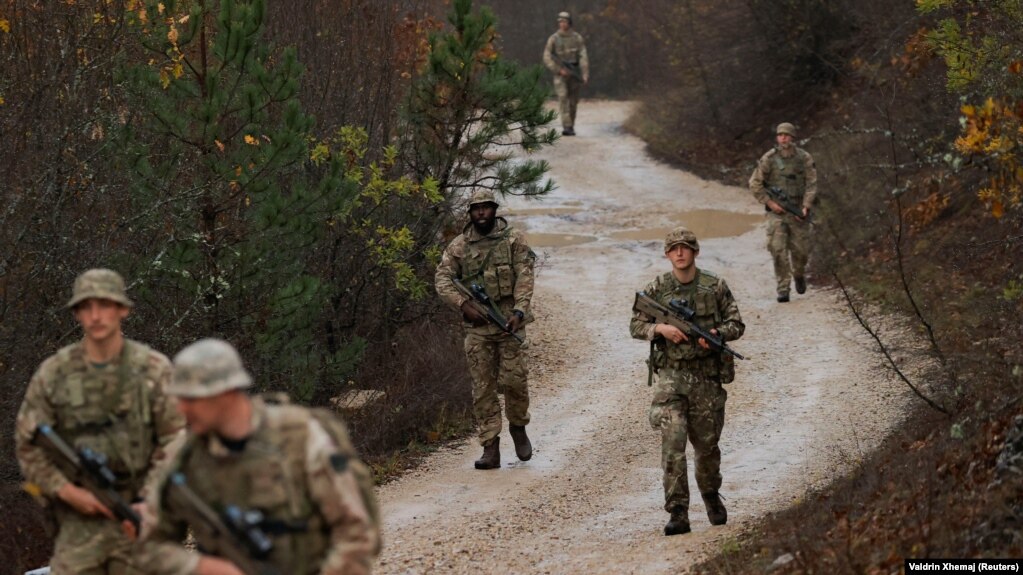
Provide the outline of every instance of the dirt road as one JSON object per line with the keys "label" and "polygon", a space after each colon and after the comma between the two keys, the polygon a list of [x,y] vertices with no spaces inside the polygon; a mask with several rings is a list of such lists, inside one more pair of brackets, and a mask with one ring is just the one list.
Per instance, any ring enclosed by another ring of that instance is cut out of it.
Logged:
{"label": "dirt road", "polygon": [[[439,451],[417,470],[381,490],[386,539],[378,573],[677,573],[701,556],[727,546],[735,533],[767,512],[784,507],[854,463],[895,425],[908,399],[881,369],[871,346],[834,294],[813,289],[784,306],[774,301],[773,276],[765,246],[762,208],[742,189],[707,182],[649,159],[640,141],[620,131],[631,105],[619,102],[584,102],[580,107],[578,137],[564,139],[546,154],[559,189],[541,202],[512,201],[500,211],[525,230],[542,260],[534,303],[538,321],[530,327],[533,460],[517,462],[506,429],[502,438],[503,469],[477,472],[472,465],[481,448],[469,441]],[[667,229],[681,223],[695,229],[702,245],[697,264],[728,279],[748,329],[734,347],[751,359],[740,363],[736,381],[730,385],[722,447],[723,492],[729,512],[728,526],[710,527],[693,480],[692,534],[664,538],[659,437],[647,424],[646,344],[629,338],[628,325],[634,292],[671,266],[662,256],[662,240]]]}

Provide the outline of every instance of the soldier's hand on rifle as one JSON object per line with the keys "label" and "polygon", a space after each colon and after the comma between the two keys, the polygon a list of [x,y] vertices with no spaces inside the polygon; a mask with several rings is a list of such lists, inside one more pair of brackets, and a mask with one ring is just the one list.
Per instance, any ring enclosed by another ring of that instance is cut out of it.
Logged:
{"label": "soldier's hand on rifle", "polygon": [[[137,531],[134,524],[128,520],[122,520],[121,525],[122,532],[124,533],[129,540],[134,541],[142,534]],[[141,502],[131,504],[132,509],[137,513],[139,517],[146,521],[146,515],[147,513],[145,504]]]}
{"label": "soldier's hand on rifle", "polygon": [[56,496],[81,514],[89,516],[103,516],[109,519],[115,519],[113,513],[105,506],[89,491],[83,488],[77,486],[69,482],[60,488]]}
{"label": "soldier's hand on rifle", "polygon": [[801,219],[805,219],[809,217],[809,212],[810,212],[809,208],[805,207],[802,208],[803,218]]}
{"label": "soldier's hand on rifle", "polygon": [[524,320],[522,315],[519,314],[523,313],[517,310],[511,314],[505,328],[507,332],[513,333],[517,332],[522,325]]}
{"label": "soldier's hand on rifle", "polygon": [[488,322],[487,318],[473,305],[471,301],[467,300],[461,304],[460,308],[465,320],[477,327],[484,325]]}
{"label": "soldier's hand on rifle", "polygon": [[229,561],[215,557],[202,555],[198,563],[195,572],[198,575],[246,575],[239,568]]}
{"label": "soldier's hand on rifle", "polygon": [[[701,337],[697,342],[700,347],[707,350],[711,350],[712,349],[709,343],[706,339]],[[709,332],[716,337],[719,337],[719,333],[716,329],[712,328]]]}
{"label": "soldier's hand on rifle", "polygon": [[779,204],[772,200],[768,199],[766,206],[774,213],[780,215],[784,214],[785,210]]}
{"label": "soldier's hand on rifle", "polygon": [[679,344],[683,342],[689,341],[689,338],[679,329],[669,324],[657,324],[655,327],[655,333],[676,344]]}
{"label": "soldier's hand on rifle", "polygon": [[559,75],[563,77],[567,77],[571,75],[571,73],[565,68],[563,67],[559,69]]}

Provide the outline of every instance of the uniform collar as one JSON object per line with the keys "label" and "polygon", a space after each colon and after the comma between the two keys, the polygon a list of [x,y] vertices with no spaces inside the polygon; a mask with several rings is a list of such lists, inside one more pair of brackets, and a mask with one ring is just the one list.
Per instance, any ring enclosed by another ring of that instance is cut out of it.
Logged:
{"label": "uniform collar", "polygon": [[[258,397],[250,397],[252,408],[251,421],[252,431],[246,439],[251,442],[265,424],[267,415],[267,407],[264,401]],[[210,454],[216,457],[225,457],[234,455],[224,444],[222,440],[215,434],[208,434],[205,438],[208,450]]]}

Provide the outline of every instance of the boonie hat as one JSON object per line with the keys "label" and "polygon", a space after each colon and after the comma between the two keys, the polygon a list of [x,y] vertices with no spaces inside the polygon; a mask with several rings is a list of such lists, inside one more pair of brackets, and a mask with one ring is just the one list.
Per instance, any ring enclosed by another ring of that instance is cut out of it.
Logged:
{"label": "boonie hat", "polygon": [[566,11],[563,11],[558,14],[557,20],[564,20],[571,21],[571,17],[570,13]]}
{"label": "boonie hat", "polygon": [[666,235],[664,246],[664,251],[667,252],[677,245],[686,245],[695,251],[699,251],[699,245],[695,234],[690,230],[683,226],[678,226]]}
{"label": "boonie hat", "polygon": [[493,191],[488,189],[481,189],[473,192],[470,198],[468,205],[470,207],[476,204],[485,203],[492,203],[496,206],[501,206],[496,200]]}
{"label": "boonie hat", "polygon": [[241,359],[234,347],[225,341],[212,338],[206,338],[187,346],[176,355],[173,361],[173,375],[166,389],[168,395],[192,398],[202,398],[211,397],[231,390],[251,387],[252,377],[243,367]]}
{"label": "boonie hat", "polygon": [[796,129],[794,125],[787,122],[785,122],[778,125],[776,129],[776,134],[786,134],[796,138]]}
{"label": "boonie hat", "polygon": [[92,298],[112,301],[127,307],[133,307],[133,302],[127,297],[125,283],[122,277],[117,272],[107,269],[98,268],[85,271],[75,279],[72,296],[67,304],[67,308],[73,308],[84,300]]}

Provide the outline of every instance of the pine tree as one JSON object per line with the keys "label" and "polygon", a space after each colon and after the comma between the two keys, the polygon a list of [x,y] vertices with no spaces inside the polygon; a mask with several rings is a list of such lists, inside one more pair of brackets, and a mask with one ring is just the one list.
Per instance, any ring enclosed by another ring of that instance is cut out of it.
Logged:
{"label": "pine tree", "polygon": [[553,190],[553,182],[542,179],[550,167],[545,161],[530,159],[527,155],[555,142],[556,132],[548,126],[556,112],[544,107],[550,91],[543,79],[540,65],[525,68],[503,58],[496,50],[496,17],[486,6],[473,13],[471,0],[455,0],[449,18],[452,29],[430,35],[428,54],[413,87],[407,108],[409,165],[421,182],[428,177],[436,178],[443,196],[452,203],[473,188],[489,188],[500,194],[541,195]]}

